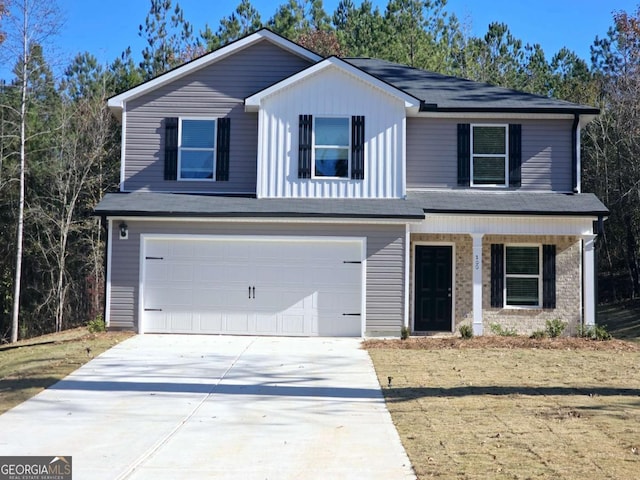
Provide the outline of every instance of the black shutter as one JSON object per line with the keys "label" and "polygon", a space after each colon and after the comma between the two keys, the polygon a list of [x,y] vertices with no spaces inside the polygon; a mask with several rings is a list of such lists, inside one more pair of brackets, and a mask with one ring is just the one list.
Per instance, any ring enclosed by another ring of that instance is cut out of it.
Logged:
{"label": "black shutter", "polygon": [[298,178],[311,178],[311,161],[312,139],[312,115],[299,115],[299,147],[298,170]]}
{"label": "black shutter", "polygon": [[352,116],[352,139],[351,143],[352,155],[351,178],[354,179],[360,180],[364,179],[365,169],[364,163],[365,127],[365,116]]}
{"label": "black shutter", "polygon": [[216,153],[216,181],[229,181],[229,167],[230,145],[230,118],[221,118],[217,120],[218,124],[217,132]]}
{"label": "black shutter", "polygon": [[504,306],[503,294],[504,286],[504,244],[491,244],[491,307],[500,308]]}
{"label": "black shutter", "polygon": [[470,124],[458,124],[458,186],[470,186],[470,165],[471,151]]}
{"label": "black shutter", "polygon": [[177,168],[178,146],[178,118],[165,118],[165,134],[164,167],[164,180],[177,180]]}
{"label": "black shutter", "polygon": [[543,308],[556,308],[556,245],[543,245]]}
{"label": "black shutter", "polygon": [[509,187],[521,187],[521,124],[509,124]]}

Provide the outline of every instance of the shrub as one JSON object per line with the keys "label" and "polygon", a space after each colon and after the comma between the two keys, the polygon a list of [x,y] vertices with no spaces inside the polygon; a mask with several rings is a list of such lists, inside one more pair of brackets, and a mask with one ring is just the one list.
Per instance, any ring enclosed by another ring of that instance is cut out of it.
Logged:
{"label": "shrub", "polygon": [[595,340],[602,341],[611,340],[612,336],[611,335],[608,331],[606,327],[606,325],[597,325],[595,328],[594,336]]}
{"label": "shrub", "polygon": [[95,333],[104,332],[106,331],[106,326],[105,322],[102,317],[103,316],[98,315],[95,319],[89,321],[87,324],[88,331],[91,333]]}
{"label": "shrub", "polygon": [[593,340],[602,341],[611,340],[612,336],[607,330],[606,325],[599,325],[587,327],[580,325],[578,329],[578,336],[584,338],[588,338]]}
{"label": "shrub", "polygon": [[517,336],[517,332],[515,328],[506,328],[501,326],[500,324],[495,323],[490,325],[490,329],[493,334],[499,336]]}
{"label": "shrub", "polygon": [[554,338],[561,336],[568,324],[560,319],[555,319],[553,320],[547,320],[546,325],[545,332],[549,337]]}
{"label": "shrub", "polygon": [[547,332],[543,330],[536,330],[531,334],[530,338],[539,340],[544,338],[547,336]]}
{"label": "shrub", "polygon": [[473,329],[471,325],[462,325],[459,327],[459,331],[463,339],[471,339],[473,336]]}
{"label": "shrub", "polygon": [[400,336],[401,340],[406,340],[409,336],[409,330],[406,326],[402,326],[401,329]]}

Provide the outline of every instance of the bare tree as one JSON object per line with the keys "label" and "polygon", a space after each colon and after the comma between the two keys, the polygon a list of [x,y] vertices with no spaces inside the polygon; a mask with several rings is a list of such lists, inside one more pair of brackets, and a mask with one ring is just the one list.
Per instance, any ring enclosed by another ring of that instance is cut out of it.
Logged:
{"label": "bare tree", "polygon": [[13,0],[9,6],[6,38],[3,50],[7,52],[16,65],[17,81],[16,85],[20,92],[19,110],[19,192],[16,243],[16,253],[12,318],[11,342],[15,342],[18,338],[22,271],[25,206],[25,179],[27,159],[27,141],[39,132],[29,132],[27,117],[30,105],[31,55],[36,45],[43,45],[45,41],[58,31],[59,25],[59,12],[54,0]]}

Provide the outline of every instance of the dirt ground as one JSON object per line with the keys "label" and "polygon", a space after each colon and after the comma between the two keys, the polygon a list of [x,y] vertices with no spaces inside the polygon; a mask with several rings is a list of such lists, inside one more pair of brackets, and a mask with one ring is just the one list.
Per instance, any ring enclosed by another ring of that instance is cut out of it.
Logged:
{"label": "dirt ground", "polygon": [[466,340],[455,338],[412,338],[408,340],[373,340],[365,342],[375,366],[392,417],[419,478],[488,479],[639,479],[640,472],[640,347],[635,343],[614,340],[603,342],[571,338],[536,340],[518,337],[483,337]]}
{"label": "dirt ground", "polygon": [[363,342],[364,348],[369,349],[383,348],[388,349],[424,349],[428,350],[449,349],[468,349],[501,348],[511,349],[516,348],[561,350],[618,351],[640,351],[640,344],[632,342],[614,339],[606,341],[598,341],[585,338],[569,337],[534,339],[524,336],[482,336],[465,339],[458,337],[435,338],[426,337],[412,337],[406,340],[395,339],[383,340],[372,339]]}

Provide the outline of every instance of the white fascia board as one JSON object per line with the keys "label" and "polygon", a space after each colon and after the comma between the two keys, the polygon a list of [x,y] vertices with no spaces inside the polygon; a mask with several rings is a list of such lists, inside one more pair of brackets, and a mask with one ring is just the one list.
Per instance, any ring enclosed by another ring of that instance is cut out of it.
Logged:
{"label": "white fascia board", "polygon": [[389,95],[397,98],[404,102],[404,105],[407,110],[417,113],[420,106],[420,100],[374,77],[346,62],[334,56],[325,59],[296,74],[289,77],[245,99],[245,111],[250,112],[255,112],[259,110],[261,103],[263,99],[308,77],[328,68],[333,67],[337,68],[381,90]]}
{"label": "white fascia board", "polygon": [[[498,119],[502,120],[507,119],[526,119],[565,120],[574,120],[574,114],[550,113],[528,113],[506,112],[417,112],[409,116],[419,117],[448,119],[452,118],[461,119],[481,119],[494,120]],[[585,118],[585,115],[580,116]]]}
{"label": "white fascia board", "polygon": [[135,98],[202,68],[212,64],[260,41],[267,40],[288,51],[314,62],[320,61],[322,57],[268,30],[264,29],[231,43],[203,56],[189,62],[142,84],[113,97],[108,100],[108,106],[115,113],[123,108],[125,101]]}
{"label": "white fascia board", "polygon": [[298,217],[187,217],[181,216],[177,217],[165,216],[139,216],[117,215],[112,215],[105,217],[109,220],[115,220],[129,222],[180,222],[203,223],[241,223],[260,224],[264,223],[271,224],[275,223],[288,224],[337,224],[388,225],[405,225],[409,224],[418,225],[424,220],[416,219],[407,219],[401,218],[395,219],[355,218],[333,217],[312,218]]}

